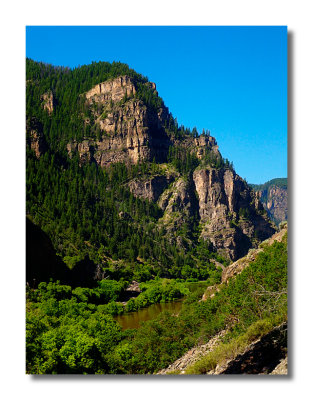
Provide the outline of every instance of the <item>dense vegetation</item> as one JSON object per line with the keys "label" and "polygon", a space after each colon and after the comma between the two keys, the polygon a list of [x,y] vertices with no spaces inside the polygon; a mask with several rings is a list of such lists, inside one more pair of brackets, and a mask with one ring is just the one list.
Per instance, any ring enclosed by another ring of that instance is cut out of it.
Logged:
{"label": "dense vegetation", "polygon": [[[116,282],[99,283],[99,287],[92,290],[81,288],[72,289],[68,286],[52,283],[39,285],[38,289],[28,289],[27,304],[27,372],[36,374],[49,373],[151,373],[165,367],[180,356],[189,348],[197,343],[204,343],[217,332],[228,326],[231,329],[224,342],[230,342],[236,339],[238,343],[245,343],[274,325],[286,320],[287,316],[287,236],[282,243],[275,242],[272,246],[265,246],[264,252],[259,254],[256,260],[239,275],[231,280],[229,284],[221,287],[214,297],[199,303],[203,290],[188,295],[178,318],[165,312],[155,320],[146,322],[137,330],[122,330],[112,317],[112,309],[124,283]],[[185,287],[180,282],[158,281],[147,283],[145,288],[149,298],[160,300],[160,296],[176,296]],[[203,372],[213,360],[207,360],[195,373]],[[224,347],[224,352],[233,346]]]}

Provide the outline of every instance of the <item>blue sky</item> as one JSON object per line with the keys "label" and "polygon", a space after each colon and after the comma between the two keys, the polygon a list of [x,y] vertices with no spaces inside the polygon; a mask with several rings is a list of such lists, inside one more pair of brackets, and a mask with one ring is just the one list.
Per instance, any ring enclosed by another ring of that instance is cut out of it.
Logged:
{"label": "blue sky", "polygon": [[93,61],[119,61],[124,62],[156,83],[159,94],[179,123],[191,128],[195,126],[201,131],[208,128],[217,140],[222,155],[233,162],[237,173],[252,183],[262,183],[273,178],[287,176],[287,27],[216,27],[194,26],[169,27],[165,26],[135,27],[102,27],[88,26],[74,27],[32,26],[26,28],[26,55],[34,60],[71,67],[87,64]]}

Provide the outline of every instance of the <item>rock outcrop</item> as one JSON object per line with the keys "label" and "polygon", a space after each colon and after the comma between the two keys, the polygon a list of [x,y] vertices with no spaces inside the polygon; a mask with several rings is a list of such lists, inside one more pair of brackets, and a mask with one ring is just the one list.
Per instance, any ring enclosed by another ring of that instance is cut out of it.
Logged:
{"label": "rock outcrop", "polygon": [[194,141],[195,153],[200,160],[204,157],[207,152],[208,148],[209,149],[216,155],[220,155],[218,148],[218,146],[215,138],[211,136],[198,136],[200,137],[194,138]]}
{"label": "rock outcrop", "polygon": [[273,234],[275,230],[264,213],[263,208],[257,198],[246,183],[236,174],[230,169],[221,168],[221,169],[208,168],[196,169],[193,175],[195,186],[199,199],[199,209],[200,221],[203,227],[201,235],[204,240],[210,241],[219,252],[226,257],[234,260],[244,255],[253,246],[259,241],[263,240]]}
{"label": "rock outcrop", "polygon": [[[144,104],[142,100],[134,97],[136,90],[135,80],[127,76],[122,76],[111,81],[107,81],[99,84],[85,94],[87,104],[92,110],[95,123],[99,130],[97,139],[86,139],[79,143],[75,141],[68,143],[67,149],[70,156],[77,150],[82,161],[95,160],[100,166],[105,167],[113,163],[120,162],[136,164],[140,161],[165,161],[171,141],[163,128],[170,115],[166,107],[160,107],[158,111]],[[90,124],[90,120],[86,118],[86,125]]]}
{"label": "rock outcrop", "polygon": [[192,217],[197,216],[198,210],[198,205],[194,189],[188,180],[182,177],[178,177],[169,188],[165,190],[159,198],[158,203],[163,212],[163,217],[159,219],[158,223],[159,229],[164,229],[170,243],[176,242],[181,248],[186,246],[185,240],[181,236],[177,234],[183,227],[185,225],[190,223]]}
{"label": "rock outcrop", "polygon": [[41,96],[41,99],[44,110],[46,110],[50,116],[53,113],[54,109],[54,97],[52,91],[48,91]]}
{"label": "rock outcrop", "polygon": [[287,375],[288,373],[288,357],[285,358],[281,360],[281,361],[270,374],[271,375]]}
{"label": "rock outcrop", "polygon": [[[269,188],[267,192],[267,197],[263,204],[265,209],[267,210],[271,218],[277,223],[288,220],[288,194],[287,189],[274,185]],[[262,191],[260,195],[262,198]]]}
{"label": "rock outcrop", "polygon": [[128,185],[130,190],[135,196],[140,198],[147,199],[150,201],[156,202],[165,189],[174,179],[173,175],[157,175],[152,177],[140,178],[136,178],[130,181]]}
{"label": "rock outcrop", "polygon": [[47,145],[44,137],[43,132],[42,124],[38,122],[35,118],[33,118],[29,121],[27,121],[26,128],[26,139],[27,143],[31,149],[35,152],[36,157],[39,159],[42,154],[47,150]]}
{"label": "rock outcrop", "polygon": [[[184,238],[174,238],[178,230],[192,218],[201,223],[201,238],[211,244],[215,250],[228,259],[235,260],[246,254],[249,248],[256,247],[259,242],[272,235],[275,231],[264,211],[259,198],[243,180],[229,166],[224,164],[215,138],[208,135],[195,136],[185,135],[182,139],[169,132],[167,128],[170,118],[167,108],[163,105],[157,109],[146,104],[137,96],[138,89],[136,81],[128,76],[123,76],[100,83],[83,95],[90,116],[85,118],[86,126],[93,124],[97,130],[97,138],[85,138],[81,142],[73,141],[66,145],[70,157],[77,151],[81,163],[95,162],[102,167],[106,167],[113,163],[136,164],[141,161],[155,161],[159,163],[168,161],[169,147],[183,149],[196,156],[200,165],[191,176],[186,178],[179,174],[157,173],[145,177],[139,176],[131,180],[128,184],[130,191],[137,197],[158,203],[164,214],[158,223],[169,235],[170,243],[174,240],[183,246]],[[157,93],[154,83],[145,83],[153,93]],[[212,161],[215,167],[209,166]]]}
{"label": "rock outcrop", "polygon": [[[231,359],[225,359],[212,370],[206,372],[207,375],[246,374],[256,374],[284,375],[288,374],[287,355],[287,323],[283,323],[247,346],[244,350]],[[215,335],[208,343],[198,346],[191,349],[180,358],[166,368],[156,373],[157,375],[176,374],[185,374],[186,369],[211,352],[218,346],[222,339],[228,331],[224,330]]]}
{"label": "rock outcrop", "polygon": [[275,178],[261,185],[251,185],[258,195],[264,207],[268,213],[270,218],[274,221],[277,226],[282,222],[288,220],[288,182],[287,178]]}
{"label": "rock outcrop", "polygon": [[240,274],[251,262],[255,260],[258,254],[263,251],[265,244],[270,245],[276,241],[281,242],[287,233],[288,231],[287,226],[280,231],[276,233],[270,238],[262,242],[262,243],[258,248],[254,249],[250,249],[247,255],[239,259],[227,267],[222,271],[222,283],[224,283],[234,276]]}

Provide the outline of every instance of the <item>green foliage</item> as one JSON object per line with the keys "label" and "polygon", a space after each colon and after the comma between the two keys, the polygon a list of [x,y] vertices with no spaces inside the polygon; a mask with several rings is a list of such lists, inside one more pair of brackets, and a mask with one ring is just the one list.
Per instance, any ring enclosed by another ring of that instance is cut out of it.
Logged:
{"label": "green foliage", "polygon": [[230,162],[226,157],[226,159],[215,153],[211,150],[209,149],[205,149],[205,153],[202,157],[201,162],[201,166],[209,166],[213,168],[220,169],[224,168],[225,169],[230,169],[230,170],[234,171],[234,167],[232,162]]}
{"label": "green foliage", "polygon": [[[154,372],[167,366],[195,344],[205,342],[217,332],[229,325],[233,326],[225,343],[218,348],[211,358],[202,360],[190,373],[204,373],[224,358],[235,354],[241,348],[269,330],[273,326],[287,319],[287,236],[282,243],[275,242],[272,246],[266,246],[263,252],[239,275],[233,279],[211,298],[204,302],[198,302],[204,288],[188,295],[179,317],[163,312],[156,320],[144,322],[138,330],[123,332],[109,314],[119,314],[122,310],[122,306],[112,301],[105,305],[92,303],[92,292],[102,288],[106,290],[106,300],[112,299],[116,295],[118,282],[110,282],[102,281],[98,288],[90,289],[79,288],[72,291],[70,287],[51,282],[40,284],[36,291],[28,290],[27,311],[27,373],[134,373],[141,374]],[[179,295],[187,295],[187,284],[179,281],[157,280],[140,284],[144,292],[135,299],[129,300],[127,310],[137,309],[139,304],[175,298]]]}
{"label": "green foliage", "polygon": [[264,319],[256,322],[249,326],[246,332],[238,337],[233,339],[228,343],[223,343],[214,348],[213,350],[192,365],[187,368],[185,372],[187,374],[203,374],[215,368],[219,364],[229,359],[232,359],[241,352],[251,343],[257,339],[270,331],[275,325],[269,319]]}
{"label": "green foliage", "polygon": [[249,209],[247,208],[240,208],[239,211],[239,217],[243,219],[249,219],[250,215]]}
{"label": "green foliage", "polygon": [[137,87],[137,92],[136,90],[135,98],[137,98],[143,101],[147,106],[157,110],[163,106],[164,106],[163,100],[158,96],[157,92],[153,91],[148,85],[141,82],[139,83]]}
{"label": "green foliage", "polygon": [[197,156],[188,149],[183,147],[173,146],[172,145],[169,149],[168,158],[168,162],[172,163],[172,164],[177,170],[179,172],[183,174],[189,173],[193,171],[199,164],[199,160],[198,160]]}
{"label": "green foliage", "polygon": [[[41,226],[51,239],[54,247],[69,267],[73,267],[87,256],[102,268],[108,277],[93,288],[79,287],[75,288],[55,282],[40,283],[37,290],[27,289],[27,330],[26,334],[27,372],[36,374],[71,373],[150,373],[166,366],[196,343],[205,341],[229,323],[233,324],[232,337],[240,335],[248,327],[260,319],[286,316],[287,254],[286,241],[264,249],[254,263],[206,302],[199,302],[204,288],[189,294],[192,281],[207,280],[206,286],[220,283],[221,271],[209,260],[213,258],[226,265],[226,261],[214,252],[212,245],[199,239],[199,216],[195,215],[178,229],[185,247],[169,244],[157,223],[163,214],[161,209],[154,203],[134,197],[128,189],[128,181],[138,176],[146,177],[161,173],[161,165],[145,162],[132,166],[116,163],[103,171],[95,162],[83,163],[75,153],[70,160],[65,145],[70,141],[80,141],[87,136],[101,138],[102,134],[94,123],[94,109],[86,107],[82,94],[98,83],[123,75],[132,76],[136,85],[136,97],[155,110],[163,106],[163,102],[147,83],[147,79],[121,63],[94,63],[73,69],[56,67],[26,59],[26,88],[26,136],[29,141],[33,129],[42,134],[48,149],[39,159],[27,146],[26,187],[26,210],[36,224]],[[162,313],[156,320],[147,322],[137,331],[122,331],[112,317],[127,311],[133,311],[154,303],[173,300],[188,295],[179,317]],[[176,146],[169,149],[168,160],[190,185],[190,176],[200,162],[190,149]],[[173,138],[198,137],[197,130],[178,126],[177,120],[170,116],[165,128]],[[136,298],[128,301],[125,307],[118,301],[128,281],[134,279],[141,282],[142,293]],[[231,163],[208,151],[200,163],[216,168],[233,168]],[[42,107],[41,96],[50,90],[54,98],[54,112],[50,116]],[[106,111],[99,108],[97,112],[105,119]],[[154,277],[174,277],[178,280],[158,279]],[[241,210],[240,217],[247,218],[246,210]],[[128,100],[126,93],[123,102]]]}
{"label": "green foliage", "polygon": [[141,284],[142,293],[137,297],[127,302],[125,309],[127,312],[136,310],[147,306],[152,304],[166,302],[175,300],[185,296],[191,292],[189,290],[184,283],[176,282],[173,280],[164,279],[160,280],[157,279]]}

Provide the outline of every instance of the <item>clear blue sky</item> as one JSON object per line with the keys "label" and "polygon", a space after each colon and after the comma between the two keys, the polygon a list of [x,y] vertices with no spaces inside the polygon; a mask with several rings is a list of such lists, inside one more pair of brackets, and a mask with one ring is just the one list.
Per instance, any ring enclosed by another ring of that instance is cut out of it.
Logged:
{"label": "clear blue sky", "polygon": [[191,128],[196,126],[201,133],[203,128],[208,129],[217,140],[222,155],[233,162],[237,173],[252,183],[262,183],[273,178],[287,176],[287,27],[164,27],[95,27],[91,26],[47,27],[26,27],[26,56],[35,60],[70,67],[87,64],[93,61],[119,61],[124,62],[156,83],[159,94],[179,123]]}

